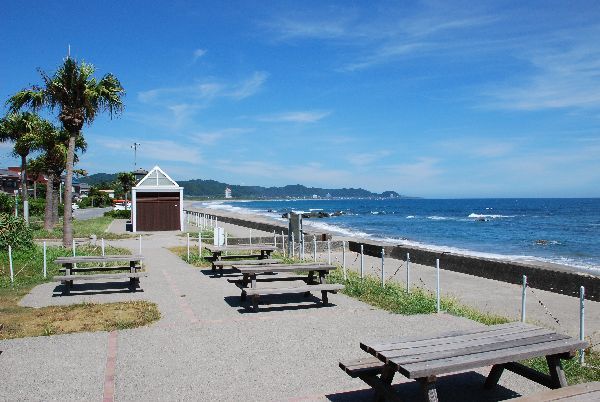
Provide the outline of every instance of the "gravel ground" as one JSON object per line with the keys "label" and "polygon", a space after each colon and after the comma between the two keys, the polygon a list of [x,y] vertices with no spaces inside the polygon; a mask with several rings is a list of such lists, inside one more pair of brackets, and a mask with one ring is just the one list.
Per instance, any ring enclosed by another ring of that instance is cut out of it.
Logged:
{"label": "gravel ground", "polygon": [[[371,391],[359,380],[350,378],[337,367],[339,361],[367,355],[358,348],[361,340],[384,339],[406,335],[429,335],[453,329],[466,329],[481,325],[468,320],[443,314],[408,316],[390,314],[340,294],[331,296],[332,307],[319,307],[314,298],[305,299],[298,295],[265,297],[259,313],[253,313],[239,302],[239,290],[224,278],[213,278],[209,273],[190,266],[164,248],[185,243],[185,239],[169,233],[144,236],[143,252],[149,277],[141,280],[143,294],[98,294],[89,296],[52,297],[49,285],[40,285],[25,299],[28,306],[54,305],[59,298],[75,304],[84,300],[107,301],[141,297],[158,304],[162,317],[160,321],[147,327],[116,332],[116,348],[109,348],[109,336],[106,332],[74,334],[0,341],[0,369],[3,373],[0,400],[98,400],[113,389],[111,381],[111,353],[116,353],[114,364],[114,399],[119,400],[257,400],[329,400],[340,401],[361,400],[372,397]],[[492,392],[482,392],[482,381],[489,368],[483,368],[477,372],[441,378],[439,393],[442,400],[454,401],[507,399],[522,393],[527,394],[542,387],[507,372],[501,379],[500,386]],[[409,400],[416,398],[419,391],[415,384],[397,375],[398,389]],[[137,252],[137,238],[109,242]]]}

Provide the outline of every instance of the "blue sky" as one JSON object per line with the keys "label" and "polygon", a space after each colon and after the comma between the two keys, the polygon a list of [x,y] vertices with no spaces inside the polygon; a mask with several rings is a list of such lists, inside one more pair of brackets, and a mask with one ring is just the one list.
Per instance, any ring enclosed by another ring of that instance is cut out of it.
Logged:
{"label": "blue sky", "polygon": [[[111,71],[120,79],[126,91],[124,114],[114,120],[102,116],[83,131],[90,147],[78,166],[92,173],[122,171],[133,168],[132,142],[139,142],[138,165],[149,169],[157,163],[175,179],[208,178],[235,184],[260,185],[301,184],[324,187],[361,187],[376,191],[395,190],[402,194],[431,197],[600,197],[600,5],[595,1],[397,2],[319,1],[219,2],[140,2],[21,1],[4,3],[0,20],[0,98],[5,99],[20,89],[41,82],[37,68],[52,73],[62,61],[70,43],[73,57],[93,63],[99,76]],[[0,145],[0,166],[16,163],[8,155],[8,145]]]}

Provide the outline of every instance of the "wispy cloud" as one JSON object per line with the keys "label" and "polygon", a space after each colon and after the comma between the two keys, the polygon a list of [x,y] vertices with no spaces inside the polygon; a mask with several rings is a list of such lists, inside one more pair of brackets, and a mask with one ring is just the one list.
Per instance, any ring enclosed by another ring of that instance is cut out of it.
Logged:
{"label": "wispy cloud", "polygon": [[238,100],[246,98],[251,96],[257,93],[261,89],[268,77],[268,73],[261,71],[259,72],[255,72],[251,78],[245,80],[225,93],[225,96],[231,97]]}
{"label": "wispy cloud", "polygon": [[578,30],[580,36],[560,38],[549,43],[541,43],[533,50],[528,50],[521,51],[521,56],[531,65],[531,73],[522,75],[507,84],[487,90],[485,94],[493,100],[487,106],[497,108],[519,110],[536,110],[566,108],[596,109],[600,107],[600,45],[596,39],[600,34],[600,29],[586,30]]}
{"label": "wispy cloud", "polygon": [[379,162],[384,158],[392,154],[392,152],[388,150],[381,150],[377,151],[370,152],[366,151],[349,155],[347,159],[350,164],[360,167],[364,167],[370,165],[374,162]]}
{"label": "wispy cloud", "polygon": [[262,116],[260,116],[256,119],[259,121],[266,122],[283,122],[306,123],[312,123],[320,120],[330,115],[332,113],[329,111],[292,111],[275,114]]}
{"label": "wispy cloud", "polygon": [[194,142],[203,145],[213,145],[231,137],[255,131],[250,128],[228,128],[219,130],[198,132],[190,135],[190,139]]}
{"label": "wispy cloud", "polygon": [[[178,142],[167,140],[142,140],[138,150],[138,159],[148,159],[159,162],[164,161],[179,162],[183,162],[196,165],[202,163],[203,159],[200,153],[196,148],[184,145]],[[93,140],[103,148],[111,150],[112,153],[119,152],[130,154],[132,151],[130,142],[108,137],[98,136]]]}
{"label": "wispy cloud", "polygon": [[208,52],[204,49],[199,48],[193,51],[193,62],[195,62],[206,54]]}
{"label": "wispy cloud", "polygon": [[437,142],[438,147],[444,150],[445,153],[450,153],[454,155],[466,155],[479,158],[492,158],[505,157],[515,149],[517,140],[507,141],[492,140],[490,139],[474,137],[460,137]]}

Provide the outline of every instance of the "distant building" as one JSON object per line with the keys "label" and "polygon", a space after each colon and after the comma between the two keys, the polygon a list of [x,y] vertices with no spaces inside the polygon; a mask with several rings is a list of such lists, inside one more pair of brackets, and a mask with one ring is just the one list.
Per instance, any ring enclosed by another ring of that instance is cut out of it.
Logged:
{"label": "distant building", "polygon": [[232,191],[228,186],[225,190],[225,198],[228,199],[232,198]]}
{"label": "distant building", "polygon": [[148,171],[142,168],[139,168],[132,172],[135,177],[136,184],[137,183],[139,183],[143,177],[144,178],[148,173]]}
{"label": "distant building", "polygon": [[318,195],[314,194],[312,196],[313,199],[318,199],[319,198]]}
{"label": "distant building", "polygon": [[112,199],[115,197],[115,191],[111,189],[102,189],[97,191],[106,194]]}

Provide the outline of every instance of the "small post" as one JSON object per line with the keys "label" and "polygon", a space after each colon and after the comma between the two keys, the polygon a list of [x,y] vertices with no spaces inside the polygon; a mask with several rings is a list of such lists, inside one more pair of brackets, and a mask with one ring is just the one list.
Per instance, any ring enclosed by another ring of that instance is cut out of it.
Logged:
{"label": "small post", "polygon": [[214,224],[215,228],[218,227],[218,217],[215,216],[214,220]]}
{"label": "small post", "polygon": [[[228,234],[226,231],[224,234],[224,245],[227,249],[228,243]],[[228,255],[228,253],[229,252],[225,251],[225,255]]]}
{"label": "small post", "polygon": [[407,253],[406,258],[406,269],[407,267],[406,276],[406,292],[409,293],[410,293],[410,255],[411,254]]}
{"label": "small post", "polygon": [[342,266],[343,270],[344,280],[347,280],[346,261],[345,242],[346,241],[342,241]]}
{"label": "small post", "polygon": [[[142,237],[143,236],[139,235],[139,254],[141,257],[142,253]],[[143,262],[144,261],[140,260],[140,268],[143,268]]]}
{"label": "small post", "polygon": [[[580,286],[580,331],[579,338],[582,342],[584,339],[584,321],[585,317],[584,315],[585,309],[585,290],[584,286]],[[584,364],[585,354],[585,350],[580,348],[579,355],[579,362],[582,366]]]}
{"label": "small post", "polygon": [[190,236],[188,232],[187,234],[187,259],[188,263],[190,259]]}
{"label": "small post", "polygon": [[202,242],[201,231],[199,231],[198,234],[198,248],[199,258],[202,258]]}
{"label": "small post", "polygon": [[46,278],[47,276],[47,245],[45,240],[43,243],[43,277]]}
{"label": "small post", "polygon": [[295,239],[293,231],[291,234],[291,257],[294,258],[295,256]]}
{"label": "small post", "polygon": [[436,273],[437,271],[436,280],[436,303],[437,313],[440,313],[440,268],[439,259],[436,259]]}
{"label": "small post", "polygon": [[10,276],[11,284],[14,283],[13,263],[12,254],[12,248],[10,244],[8,247],[9,266],[10,270]]}
{"label": "small post", "polygon": [[300,256],[301,260],[304,260],[305,258],[305,236],[303,232],[301,232],[300,252]]}
{"label": "small post", "polygon": [[360,246],[360,278],[363,279],[364,277],[364,246],[362,243]]}
{"label": "small post", "polygon": [[[104,238],[101,238],[101,254],[103,258],[105,255],[105,242]],[[103,262],[102,265],[104,267],[106,267],[106,262]]]}
{"label": "small post", "polygon": [[284,231],[281,231],[282,247],[282,251],[284,259],[286,254],[285,247],[285,240]]}
{"label": "small post", "polygon": [[249,229],[249,244],[252,245],[252,229]]}
{"label": "small post", "polygon": [[521,314],[521,322],[525,322],[526,316],[526,298],[527,280],[527,276],[523,274],[522,285],[522,293]]}
{"label": "small post", "polygon": [[72,254],[75,258],[76,254],[76,248],[75,241],[73,238],[72,243]]}
{"label": "small post", "polygon": [[277,248],[277,237],[275,231],[273,231],[273,243],[275,248]]}
{"label": "small post", "polygon": [[384,257],[385,251],[383,247],[382,246],[381,253],[381,283],[382,287],[385,287],[385,272]]}
{"label": "small post", "polygon": [[328,264],[331,265],[331,242],[329,238],[327,241],[328,257]]}
{"label": "small post", "polygon": [[316,262],[317,260],[317,246],[316,237],[317,236],[313,235],[313,261]]}

